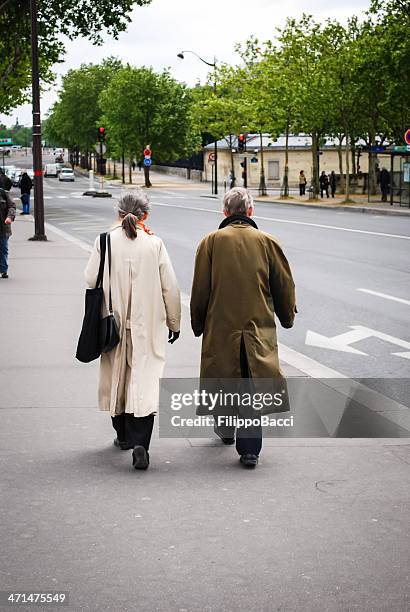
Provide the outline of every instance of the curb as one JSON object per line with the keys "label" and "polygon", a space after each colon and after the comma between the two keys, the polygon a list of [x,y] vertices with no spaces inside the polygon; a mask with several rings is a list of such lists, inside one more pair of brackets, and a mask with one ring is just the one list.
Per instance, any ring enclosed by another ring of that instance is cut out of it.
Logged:
{"label": "curb", "polygon": [[364,213],[391,216],[395,216],[410,217],[410,211],[393,209],[392,210],[384,209],[378,209],[373,207],[359,206],[340,205],[312,204],[298,202],[294,201],[272,200],[265,200],[258,198],[254,198],[255,202],[270,204],[278,204],[286,206],[295,206],[319,210],[323,209],[350,212]]}

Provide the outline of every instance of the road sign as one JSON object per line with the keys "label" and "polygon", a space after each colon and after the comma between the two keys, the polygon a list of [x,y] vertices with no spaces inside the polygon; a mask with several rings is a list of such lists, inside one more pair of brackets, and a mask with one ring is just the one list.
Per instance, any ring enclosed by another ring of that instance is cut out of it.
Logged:
{"label": "road sign", "polygon": [[410,129],[409,129],[405,132],[404,139],[408,146],[409,144],[410,146]]}
{"label": "road sign", "polygon": [[12,138],[0,138],[0,146],[11,145],[12,143]]}
{"label": "road sign", "polygon": [[102,153],[103,155],[106,153],[106,149],[107,149],[105,144],[103,143],[96,143],[94,146],[95,149],[97,153]]}
{"label": "road sign", "polygon": [[373,153],[382,153],[386,151],[386,147],[381,145],[377,145],[369,147],[369,151]]}
{"label": "road sign", "polygon": [[146,158],[150,158],[152,154],[151,149],[148,147],[147,146],[144,150],[144,157]]}
{"label": "road sign", "polygon": [[395,152],[399,152],[403,153],[410,152],[410,145],[405,145],[401,146],[394,146],[393,151]]}
{"label": "road sign", "polygon": [[208,158],[208,162],[215,162],[215,153],[209,153]]}
{"label": "road sign", "polygon": [[151,166],[152,165],[152,161],[151,158],[149,158],[145,157],[144,160],[144,166],[147,167]]}

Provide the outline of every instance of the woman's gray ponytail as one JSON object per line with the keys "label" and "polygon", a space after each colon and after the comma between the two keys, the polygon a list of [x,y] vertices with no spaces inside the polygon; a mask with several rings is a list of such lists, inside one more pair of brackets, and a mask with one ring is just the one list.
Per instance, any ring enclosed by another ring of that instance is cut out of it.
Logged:
{"label": "woman's gray ponytail", "polygon": [[143,219],[144,215],[149,212],[150,207],[148,199],[144,192],[140,189],[135,189],[134,191],[125,193],[119,200],[117,208],[119,215],[122,220],[122,226],[128,238],[134,240],[137,236],[137,222]]}
{"label": "woman's gray ponytail", "polygon": [[128,238],[133,239],[137,238],[137,224],[138,218],[131,213],[127,213],[122,220],[122,227],[126,234]]}

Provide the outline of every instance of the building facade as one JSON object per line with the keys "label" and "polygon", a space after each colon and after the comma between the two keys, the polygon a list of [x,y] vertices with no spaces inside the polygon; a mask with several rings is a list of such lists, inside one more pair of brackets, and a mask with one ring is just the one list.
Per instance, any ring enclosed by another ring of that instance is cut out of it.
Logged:
{"label": "building facade", "polygon": [[[247,157],[247,181],[248,187],[258,187],[261,173],[261,147],[263,151],[265,178],[268,188],[280,188],[283,182],[286,144],[285,137],[281,136],[276,141],[267,135],[262,135],[262,147],[260,135],[249,134],[246,143],[246,153],[238,153],[236,137],[233,143],[234,154],[227,138],[218,141],[218,183],[229,182],[233,156],[236,185],[242,185],[242,178],[244,157]],[[309,186],[312,178],[312,163],[311,140],[309,136],[298,136],[290,135],[289,140],[289,161],[288,168],[289,186],[298,186],[300,170],[304,170]],[[338,144],[333,138],[326,138],[326,143],[320,148],[319,163],[321,173],[324,169],[328,175],[333,169],[339,175],[339,159]],[[211,181],[215,162],[213,162],[214,143],[211,143],[204,148],[204,173],[203,180]],[[359,150],[356,154],[356,169],[362,173],[368,173],[368,158],[367,154],[359,155]],[[345,166],[345,147],[342,147],[343,163],[343,169]],[[352,162],[350,158],[350,171],[352,174]]]}

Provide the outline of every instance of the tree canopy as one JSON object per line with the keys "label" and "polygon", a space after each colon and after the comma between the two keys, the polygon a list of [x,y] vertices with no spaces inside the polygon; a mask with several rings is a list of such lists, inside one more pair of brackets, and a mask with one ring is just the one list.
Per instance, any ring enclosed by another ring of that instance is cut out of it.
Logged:
{"label": "tree canopy", "polygon": [[[73,39],[79,36],[86,37],[96,44],[101,44],[103,34],[107,33],[115,38],[125,29],[130,21],[130,13],[134,7],[150,4],[151,0],[114,0],[99,2],[91,0],[38,0],[39,53],[40,75],[44,84],[53,81],[52,65],[62,60],[64,53],[64,46],[61,35]],[[31,78],[30,39],[30,0],[0,0],[0,27],[3,34],[0,38],[0,56],[2,60],[0,67],[0,111],[6,113],[28,99]]]}

